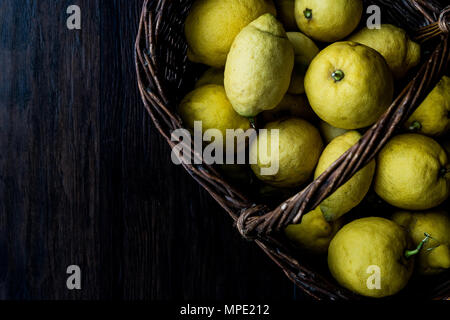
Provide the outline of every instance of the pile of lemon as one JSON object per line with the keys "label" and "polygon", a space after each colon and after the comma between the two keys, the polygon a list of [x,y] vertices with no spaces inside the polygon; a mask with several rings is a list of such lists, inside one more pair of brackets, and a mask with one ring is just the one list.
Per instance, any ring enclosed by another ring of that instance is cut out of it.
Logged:
{"label": "pile of lemon", "polygon": [[[197,82],[194,90],[180,102],[179,111],[187,127],[192,129],[194,121],[203,121],[203,130],[215,128],[225,133],[226,129],[248,129],[255,116],[265,129],[279,129],[279,152],[262,152],[257,148],[258,140],[270,144],[271,135],[260,136],[249,146],[250,154],[258,160],[251,168],[255,176],[266,185],[276,189],[293,188],[299,189],[325,171],[328,167],[359,140],[366,129],[375,123],[393,101],[395,84],[420,62],[421,46],[411,40],[403,29],[385,23],[379,28],[360,27],[363,8],[362,0],[226,0],[196,0],[185,23],[185,33],[188,44],[188,56],[191,61],[207,65],[211,67]],[[407,121],[403,129],[386,144],[375,159],[363,168],[315,209],[304,216],[300,224],[289,226],[285,231],[287,238],[300,248],[318,254],[328,254],[329,271],[341,285],[364,296],[381,297],[396,294],[407,284],[412,274],[435,275],[450,268],[450,218],[445,204],[450,192],[449,138],[450,78],[444,77]],[[351,220],[351,213],[363,200],[371,188],[393,209],[389,217],[371,217]],[[260,169],[278,160],[279,171],[272,175],[260,175]],[[379,270],[379,279],[370,285],[372,270]]]}

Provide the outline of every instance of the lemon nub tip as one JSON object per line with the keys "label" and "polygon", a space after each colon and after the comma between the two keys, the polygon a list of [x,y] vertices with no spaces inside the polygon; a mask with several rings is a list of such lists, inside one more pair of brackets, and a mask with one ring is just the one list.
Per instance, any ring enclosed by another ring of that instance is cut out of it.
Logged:
{"label": "lemon nub tip", "polygon": [[331,76],[335,82],[338,82],[342,80],[345,76],[344,72],[341,70],[337,70],[333,72]]}
{"label": "lemon nub tip", "polygon": [[312,20],[312,9],[310,9],[306,8],[303,12],[304,15],[306,19],[310,20],[311,18]]}
{"label": "lemon nub tip", "polygon": [[248,120],[250,124],[251,128],[256,129],[257,127],[256,121],[256,117],[248,117]]}
{"label": "lemon nub tip", "polygon": [[426,242],[428,242],[428,241],[431,237],[429,234],[425,233],[424,232],[425,237],[419,244],[416,249],[412,250],[406,250],[405,253],[405,257],[408,259],[413,256],[418,254],[421,250]]}
{"label": "lemon nub tip", "polygon": [[413,132],[415,132],[421,130],[422,126],[420,122],[418,121],[413,121],[411,125],[410,125],[408,129]]}

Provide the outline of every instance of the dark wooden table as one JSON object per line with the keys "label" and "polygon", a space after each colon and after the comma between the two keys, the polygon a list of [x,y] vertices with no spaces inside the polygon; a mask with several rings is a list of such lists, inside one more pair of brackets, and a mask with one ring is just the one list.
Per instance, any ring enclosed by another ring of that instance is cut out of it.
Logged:
{"label": "dark wooden table", "polygon": [[[192,299],[263,299],[278,300],[295,298],[294,287],[274,264],[254,245],[241,239],[225,212],[188,175],[183,169],[172,164],[168,147],[158,135],[145,112],[137,90],[133,60],[133,47],[142,0],[0,0],[0,299],[144,299],[149,300]],[[81,266],[83,289],[69,291],[66,286],[66,268],[73,264]],[[67,30],[67,7],[73,4],[79,5],[82,15],[82,30]]]}

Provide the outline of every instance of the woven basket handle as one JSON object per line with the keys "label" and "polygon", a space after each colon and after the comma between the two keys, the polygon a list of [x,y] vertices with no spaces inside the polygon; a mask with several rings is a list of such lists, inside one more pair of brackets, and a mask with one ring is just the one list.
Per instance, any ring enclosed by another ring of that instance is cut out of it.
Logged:
{"label": "woven basket handle", "polygon": [[338,159],[321,175],[300,192],[284,202],[271,212],[266,206],[256,206],[243,210],[237,222],[237,227],[240,233],[247,239],[252,239],[264,234],[269,234],[283,230],[290,224],[297,224],[301,222],[302,215],[314,209],[325,199],[350,179],[353,175],[370,162],[393,135],[395,131],[409,116],[418,106],[439,80],[447,68],[449,59],[449,20],[450,6],[441,11],[436,12],[436,8],[423,1],[409,0],[410,4],[426,17],[430,24],[418,30],[416,40],[425,41],[439,36],[442,40],[411,82],[404,89],[378,121],[365,134],[358,142]]}
{"label": "woven basket handle", "polygon": [[433,22],[417,31],[416,34],[415,40],[420,41],[425,41],[438,36],[444,35],[448,35],[450,31],[450,6],[448,6],[442,10],[437,21]]}

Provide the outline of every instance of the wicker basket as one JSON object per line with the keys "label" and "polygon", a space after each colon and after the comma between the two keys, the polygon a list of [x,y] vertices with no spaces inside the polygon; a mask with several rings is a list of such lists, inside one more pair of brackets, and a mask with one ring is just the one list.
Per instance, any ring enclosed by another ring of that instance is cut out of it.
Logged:
{"label": "wicker basket", "polygon": [[[450,7],[444,8],[442,1],[410,0],[368,0],[365,5],[375,4],[381,7],[383,23],[391,23],[401,27],[421,43],[425,56],[421,65],[409,80],[385,114],[370,128],[359,142],[342,156],[317,179],[272,210],[267,205],[255,203],[226,181],[214,167],[206,164],[183,164],[188,173],[211,194],[214,199],[229,213],[243,237],[256,243],[284,272],[302,290],[317,300],[346,300],[363,298],[339,286],[331,277],[328,272],[310,262],[308,258],[292,248],[279,231],[290,224],[299,222],[303,213],[311,210],[374,158],[403,121],[412,113],[448,69],[449,51],[449,17]],[[187,46],[184,36],[184,22],[193,0],[145,0],[143,7],[136,43],[136,67],[138,84],[144,105],[155,126],[172,148],[179,142],[171,141],[171,131],[183,127],[181,119],[175,112],[178,103],[188,91],[193,89],[194,83],[202,68],[188,61],[186,55]],[[431,299],[450,299],[450,278],[448,272],[441,276],[411,285],[398,296],[402,297],[419,296]],[[201,159],[201,155],[195,154],[191,145],[192,156]]]}

